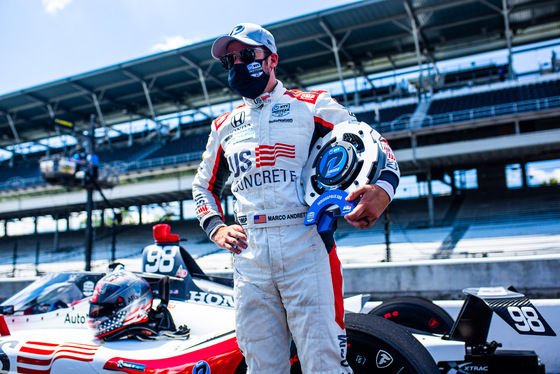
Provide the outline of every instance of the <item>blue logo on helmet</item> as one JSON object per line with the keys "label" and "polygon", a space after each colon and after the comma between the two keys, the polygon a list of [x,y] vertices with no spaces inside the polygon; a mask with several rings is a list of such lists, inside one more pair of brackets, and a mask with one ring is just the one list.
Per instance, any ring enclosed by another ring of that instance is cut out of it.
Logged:
{"label": "blue logo on helmet", "polygon": [[319,167],[319,173],[322,177],[327,178],[333,178],[343,172],[348,160],[348,154],[345,148],[341,146],[335,146],[323,155]]}

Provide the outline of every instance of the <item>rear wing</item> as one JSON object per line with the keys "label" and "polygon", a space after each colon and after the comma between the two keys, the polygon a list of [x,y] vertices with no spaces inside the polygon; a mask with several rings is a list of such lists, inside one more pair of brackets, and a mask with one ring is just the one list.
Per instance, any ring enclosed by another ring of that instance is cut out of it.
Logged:
{"label": "rear wing", "polygon": [[467,297],[451,331],[448,338],[464,341],[468,347],[474,348],[487,346],[487,340],[491,319],[494,312],[520,334],[548,336],[556,336],[556,334],[542,316],[525,295],[518,292],[512,287],[508,289],[501,287],[483,287],[479,288],[469,288],[463,290]]}

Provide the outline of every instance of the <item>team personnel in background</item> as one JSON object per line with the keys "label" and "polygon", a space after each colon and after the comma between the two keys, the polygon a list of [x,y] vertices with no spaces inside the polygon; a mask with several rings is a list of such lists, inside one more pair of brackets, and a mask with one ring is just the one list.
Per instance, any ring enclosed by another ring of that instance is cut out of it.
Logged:
{"label": "team personnel in background", "polygon": [[[324,91],[305,92],[285,89],[274,75],[279,59],[275,42],[271,33],[256,24],[244,23],[236,26],[229,35],[218,38],[213,45],[211,53],[229,73],[229,86],[244,99],[244,104],[214,120],[206,149],[193,184],[193,192],[200,224],[215,244],[234,253],[234,289],[237,339],[251,373],[288,373],[290,369],[290,339],[294,340],[304,373],[352,373],[346,358],[346,336],[344,322],[342,273],[332,233],[318,234],[316,226],[304,226],[303,219],[308,207],[302,204],[298,195],[299,177],[310,153],[310,146],[339,123],[356,118]],[[399,180],[399,169],[385,141],[385,151],[390,159],[376,184],[362,186],[348,195],[348,200],[360,199],[355,209],[345,217],[352,226],[363,229],[371,227],[391,201]],[[225,225],[220,201],[221,193],[229,175],[233,175],[232,191],[236,201],[235,212],[238,224]]]}

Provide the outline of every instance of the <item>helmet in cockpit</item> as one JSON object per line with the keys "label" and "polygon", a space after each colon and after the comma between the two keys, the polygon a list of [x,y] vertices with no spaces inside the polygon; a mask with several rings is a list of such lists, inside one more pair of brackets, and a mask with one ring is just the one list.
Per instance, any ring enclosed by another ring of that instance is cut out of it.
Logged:
{"label": "helmet in cockpit", "polygon": [[99,338],[108,336],[129,326],[146,322],[149,318],[148,314],[152,306],[153,298],[153,293],[148,283],[142,278],[122,268],[118,268],[112,273],[102,278],[96,285],[90,304],[90,309],[88,317],[88,324],[94,335]]}

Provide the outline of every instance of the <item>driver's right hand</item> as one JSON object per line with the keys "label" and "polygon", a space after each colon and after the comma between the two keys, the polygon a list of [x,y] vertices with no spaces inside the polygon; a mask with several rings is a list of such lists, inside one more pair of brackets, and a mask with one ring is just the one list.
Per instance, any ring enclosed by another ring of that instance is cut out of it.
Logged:
{"label": "driver's right hand", "polygon": [[236,254],[240,254],[243,249],[247,248],[247,237],[243,227],[237,224],[221,227],[212,235],[211,239],[217,246],[223,249],[226,249]]}

